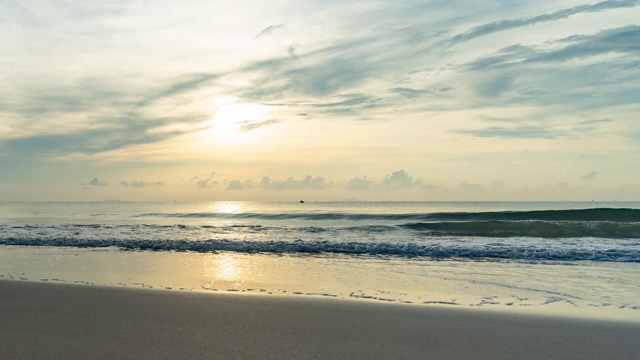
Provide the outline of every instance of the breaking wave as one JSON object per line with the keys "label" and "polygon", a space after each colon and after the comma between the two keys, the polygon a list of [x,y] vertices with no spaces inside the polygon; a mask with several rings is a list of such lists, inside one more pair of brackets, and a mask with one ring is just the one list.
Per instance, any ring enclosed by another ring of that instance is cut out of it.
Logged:
{"label": "breaking wave", "polygon": [[409,223],[400,226],[412,230],[433,236],[467,236],[490,237],[527,237],[560,238],[599,237],[606,238],[640,238],[640,223],[635,223],[603,221],[556,221],[552,222],[544,221],[501,221],[493,220],[491,221],[449,222],[419,223]]}
{"label": "breaking wave", "polygon": [[208,219],[239,219],[284,220],[348,220],[355,221],[364,220],[399,221],[422,221],[437,222],[460,221],[582,221],[633,222],[640,222],[640,209],[608,208],[594,208],[593,209],[559,210],[515,211],[477,212],[410,213],[400,214],[368,213],[354,213],[332,212],[308,213],[300,212],[278,213],[243,212],[233,213],[207,212],[181,213],[148,213],[133,215],[137,217],[183,218]]}
{"label": "breaking wave", "polygon": [[[216,226],[156,225],[28,225],[16,226],[0,225],[0,245],[43,246],[94,248],[113,247],[129,250],[180,251],[205,252],[228,251],[247,253],[290,254],[325,254],[372,255],[410,257],[428,257],[434,259],[466,259],[471,260],[498,259],[538,261],[544,260],[577,261],[640,262],[640,238],[570,237],[501,237],[507,235],[522,234],[523,230],[510,223],[498,225],[491,222],[487,224],[463,223],[407,224],[399,227],[371,226],[336,228],[309,227],[292,228],[246,225]],[[534,224],[534,229],[539,235],[538,225],[549,233],[558,231],[564,234],[564,229],[547,229],[548,224]],[[472,235],[478,231],[485,235],[487,231],[498,232],[494,237]],[[636,232],[638,224],[622,224],[636,227]],[[611,226],[608,222],[604,227]]]}
{"label": "breaking wave", "polygon": [[484,259],[488,258],[538,261],[542,260],[573,261],[587,260],[594,261],[629,262],[640,262],[640,245],[627,249],[612,249],[566,248],[562,246],[549,248],[535,246],[498,244],[453,245],[449,244],[377,243],[363,242],[333,243],[326,241],[312,241],[308,242],[300,240],[291,242],[279,241],[266,241],[262,242],[250,241],[212,240],[199,241],[175,240],[166,241],[114,239],[108,240],[88,240],[64,238],[57,239],[35,238],[27,239],[14,238],[0,240],[1,245],[46,246],[58,246],[91,248],[114,247],[130,250],[179,251],[207,252],[228,251],[247,253],[298,254],[317,254],[321,253],[355,255],[379,255],[413,257],[429,257],[435,259]]}

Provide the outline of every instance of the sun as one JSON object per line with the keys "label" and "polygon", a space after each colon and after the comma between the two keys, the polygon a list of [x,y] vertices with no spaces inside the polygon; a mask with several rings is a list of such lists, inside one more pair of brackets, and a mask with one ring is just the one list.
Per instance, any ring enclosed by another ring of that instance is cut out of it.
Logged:
{"label": "sun", "polygon": [[209,121],[210,129],[210,134],[218,141],[226,143],[234,143],[243,141],[251,137],[250,131],[253,127],[266,119],[268,106],[263,105],[237,102],[235,98],[225,97],[217,100],[218,108],[214,117]]}

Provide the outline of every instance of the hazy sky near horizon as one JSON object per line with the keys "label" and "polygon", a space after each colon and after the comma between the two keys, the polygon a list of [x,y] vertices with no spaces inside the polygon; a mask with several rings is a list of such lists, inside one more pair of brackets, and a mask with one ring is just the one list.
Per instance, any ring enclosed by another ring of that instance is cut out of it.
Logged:
{"label": "hazy sky near horizon", "polygon": [[76,1],[0,0],[0,200],[323,200],[340,199],[385,200],[640,200],[640,1],[393,1],[274,0],[270,1]]}

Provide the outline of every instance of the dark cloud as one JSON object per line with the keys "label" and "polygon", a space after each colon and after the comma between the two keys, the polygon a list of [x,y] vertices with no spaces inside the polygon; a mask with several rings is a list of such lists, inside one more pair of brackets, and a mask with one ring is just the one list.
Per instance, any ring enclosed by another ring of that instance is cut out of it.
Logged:
{"label": "dark cloud", "polygon": [[566,9],[562,9],[552,13],[544,14],[532,17],[512,20],[501,20],[477,26],[466,32],[455,36],[450,41],[450,46],[462,42],[471,40],[478,37],[487,35],[498,32],[526,26],[534,25],[540,23],[561,20],[576,14],[598,12],[613,9],[633,7],[638,5],[640,1],[634,0],[623,0],[621,1],[605,1],[590,5],[582,5]]}
{"label": "dark cloud", "polygon": [[509,128],[501,127],[491,127],[483,129],[469,130],[459,130],[456,132],[480,137],[516,138],[531,139],[541,138],[544,139],[551,139],[556,138],[558,134],[540,126],[522,126],[518,127]]}

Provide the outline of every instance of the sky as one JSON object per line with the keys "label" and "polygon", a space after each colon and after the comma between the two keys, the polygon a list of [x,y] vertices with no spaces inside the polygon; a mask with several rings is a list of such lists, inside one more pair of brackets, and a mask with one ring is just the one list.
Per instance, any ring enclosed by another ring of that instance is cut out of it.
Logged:
{"label": "sky", "polygon": [[414,200],[419,201],[474,200],[640,200],[640,1],[515,1],[511,0],[355,1],[312,0],[230,1],[76,1],[0,0],[0,200],[22,201],[181,200],[289,201],[294,200]]}

